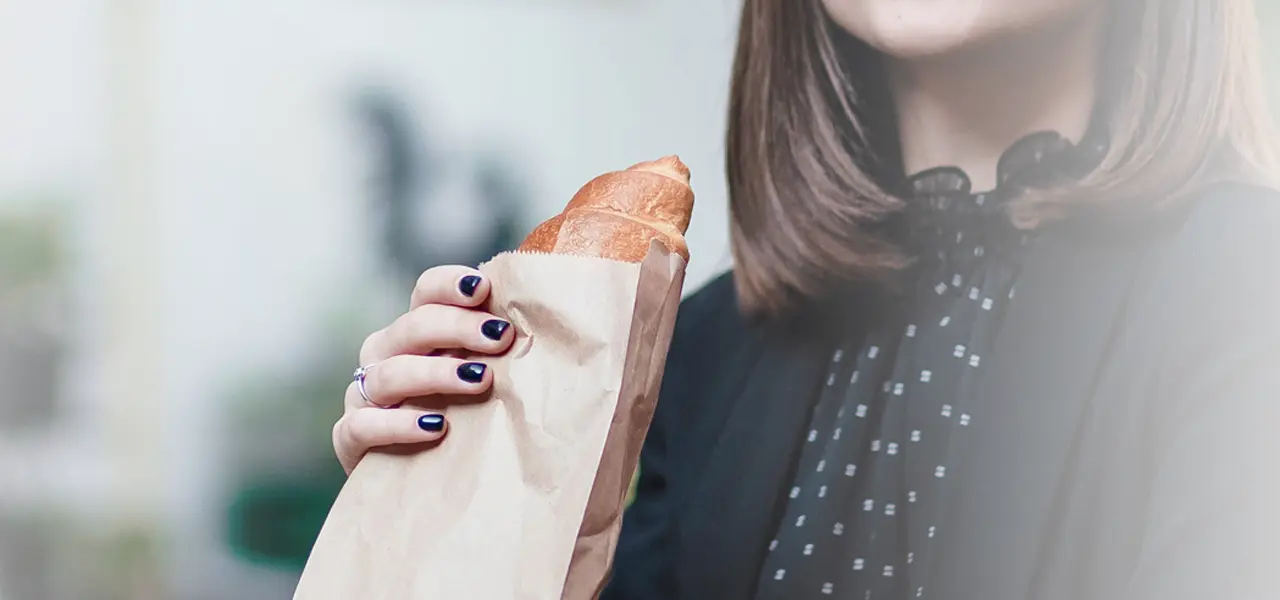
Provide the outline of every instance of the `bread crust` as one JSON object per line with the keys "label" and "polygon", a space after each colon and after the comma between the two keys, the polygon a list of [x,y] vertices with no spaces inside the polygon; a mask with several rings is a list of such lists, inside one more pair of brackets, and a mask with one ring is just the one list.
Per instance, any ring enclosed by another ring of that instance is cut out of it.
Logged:
{"label": "bread crust", "polygon": [[519,247],[519,251],[528,251],[598,257],[627,262],[641,262],[647,254],[651,243],[655,240],[687,261],[689,256],[684,236],[691,217],[694,195],[689,184],[689,169],[674,155],[635,165],[626,170],[604,174],[587,183],[570,201],[563,212],[538,225]]}

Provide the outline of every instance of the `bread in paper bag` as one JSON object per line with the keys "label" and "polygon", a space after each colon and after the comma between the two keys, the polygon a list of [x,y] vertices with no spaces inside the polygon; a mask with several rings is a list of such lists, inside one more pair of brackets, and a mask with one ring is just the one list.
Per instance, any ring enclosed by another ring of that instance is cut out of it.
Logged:
{"label": "bread in paper bag", "polygon": [[494,385],[488,401],[451,403],[434,399],[450,421],[450,434],[439,447],[421,453],[373,452],[356,467],[332,508],[295,592],[296,600],[473,600],[588,600],[599,595],[608,578],[628,487],[655,405],[680,296],[688,250],[683,238],[694,202],[687,168],[673,156],[598,177],[579,190],[562,213],[537,227],[517,252],[501,254],[479,268],[493,285],[488,309],[513,323],[518,336],[505,356],[483,358],[493,366]]}

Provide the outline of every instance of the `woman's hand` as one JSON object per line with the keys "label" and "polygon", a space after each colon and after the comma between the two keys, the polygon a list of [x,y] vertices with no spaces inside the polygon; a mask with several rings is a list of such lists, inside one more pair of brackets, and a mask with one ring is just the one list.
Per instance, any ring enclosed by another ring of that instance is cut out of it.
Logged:
{"label": "woman's hand", "polygon": [[400,404],[411,398],[436,395],[475,395],[485,391],[492,385],[492,374],[483,360],[465,360],[436,354],[459,349],[481,354],[496,355],[509,349],[515,334],[509,323],[476,308],[485,302],[490,292],[490,285],[477,270],[459,266],[443,266],[430,269],[421,275],[412,294],[409,311],[384,328],[367,337],[358,355],[364,369],[363,388],[357,380],[347,388],[344,400],[345,412],[333,428],[333,441],[337,456],[348,475],[371,447],[438,441],[445,435],[447,424],[441,415]]}

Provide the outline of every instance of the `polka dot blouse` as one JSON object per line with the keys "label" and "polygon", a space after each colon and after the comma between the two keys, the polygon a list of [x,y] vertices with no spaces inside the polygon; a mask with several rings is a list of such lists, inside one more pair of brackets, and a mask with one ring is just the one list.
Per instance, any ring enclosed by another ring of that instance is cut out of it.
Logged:
{"label": "polka dot blouse", "polygon": [[868,335],[833,350],[780,522],[761,571],[757,597],[761,600],[946,598],[945,590],[929,590],[929,575],[938,541],[948,535],[948,520],[963,517],[948,513],[948,495],[954,482],[966,474],[949,460],[970,440],[969,431],[983,416],[966,401],[978,385],[1008,305],[1016,300],[1019,251],[1033,240],[1009,224],[1003,204],[1019,190],[1080,176],[1094,165],[1106,148],[1088,134],[1078,147],[1054,133],[1039,133],[1020,140],[1000,159],[998,187],[989,193],[972,193],[968,177],[959,169],[938,167],[907,179],[908,208],[903,217],[919,259],[907,276],[910,283]]}

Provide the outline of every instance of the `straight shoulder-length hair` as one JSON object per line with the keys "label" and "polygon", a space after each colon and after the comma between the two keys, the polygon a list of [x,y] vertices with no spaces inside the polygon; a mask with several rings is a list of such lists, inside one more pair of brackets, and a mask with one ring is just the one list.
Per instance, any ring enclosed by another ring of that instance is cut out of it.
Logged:
{"label": "straight shoulder-length hair", "polygon": [[[896,131],[884,131],[894,119],[880,58],[831,22],[819,0],[745,0],[733,69],[726,144],[734,273],[740,309],[750,316],[765,318],[784,314],[828,293],[834,285],[880,281],[912,260],[879,225],[904,205],[883,178],[884,161],[898,162]],[[1254,0],[1110,0],[1098,89],[1110,138],[1106,156],[1092,173],[1067,188],[1026,194],[1007,204],[1011,219],[1022,228],[1061,218],[1077,209],[1121,213],[1162,210],[1183,201],[1211,182],[1232,179],[1267,179],[1277,162],[1260,61],[1260,43]]]}

